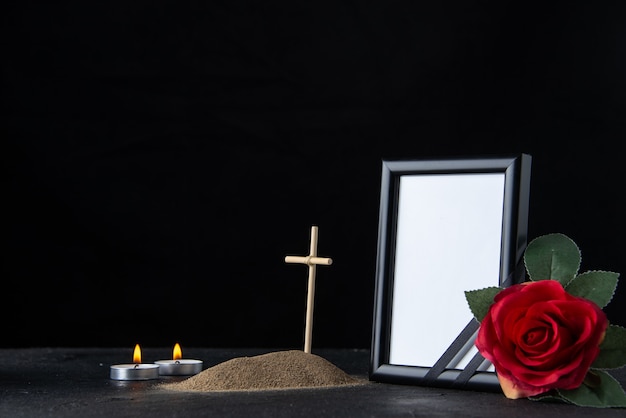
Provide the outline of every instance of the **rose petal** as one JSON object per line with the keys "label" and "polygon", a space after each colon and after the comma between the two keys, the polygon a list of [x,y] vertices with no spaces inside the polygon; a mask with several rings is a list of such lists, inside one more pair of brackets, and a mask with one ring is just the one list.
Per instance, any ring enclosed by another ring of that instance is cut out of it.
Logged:
{"label": "rose petal", "polygon": [[599,352],[599,347],[609,322],[600,307],[588,300],[571,295],[555,280],[545,280],[517,285],[504,289],[494,297],[494,301],[481,324],[475,344],[481,354],[495,366],[503,391],[508,398],[514,399],[536,395],[554,389],[573,389],[579,386],[591,364]]}
{"label": "rose petal", "polygon": [[497,374],[498,379],[503,392],[505,396],[509,399],[516,399],[523,398],[536,395],[547,392],[549,389],[545,388],[535,387],[523,387],[518,383],[501,375],[502,374]]}

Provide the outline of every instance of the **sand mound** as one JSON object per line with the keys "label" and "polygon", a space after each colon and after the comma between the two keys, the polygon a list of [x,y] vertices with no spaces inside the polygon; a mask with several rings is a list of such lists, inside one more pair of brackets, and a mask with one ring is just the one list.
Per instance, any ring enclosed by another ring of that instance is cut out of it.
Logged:
{"label": "sand mound", "polygon": [[297,350],[288,350],[268,353],[252,357],[239,357],[218,364],[180,382],[163,384],[162,387],[170,390],[185,391],[207,391],[260,390],[321,387],[362,384],[365,380],[352,377],[323,358],[316,355]]}

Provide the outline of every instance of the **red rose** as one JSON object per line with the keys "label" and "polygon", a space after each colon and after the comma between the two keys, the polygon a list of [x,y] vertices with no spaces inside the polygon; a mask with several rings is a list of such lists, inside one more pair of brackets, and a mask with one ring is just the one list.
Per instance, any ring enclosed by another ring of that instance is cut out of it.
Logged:
{"label": "red rose", "polygon": [[560,283],[554,280],[542,280],[511,286],[499,292],[481,324],[475,344],[482,355],[493,363],[504,394],[507,398],[514,399],[536,395],[555,389],[574,389],[580,386],[590,366],[597,356],[608,325],[604,312],[592,301],[567,293]]}

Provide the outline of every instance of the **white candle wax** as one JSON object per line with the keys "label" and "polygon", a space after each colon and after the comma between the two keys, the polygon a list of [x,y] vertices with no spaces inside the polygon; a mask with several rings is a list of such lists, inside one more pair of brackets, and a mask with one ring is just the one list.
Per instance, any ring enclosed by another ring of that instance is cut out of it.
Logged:
{"label": "white candle wax", "polygon": [[194,375],[202,371],[203,362],[201,360],[189,359],[178,359],[174,360],[160,360],[154,363],[159,366],[159,375]]}
{"label": "white candle wax", "polygon": [[159,376],[159,366],[155,364],[126,364],[112,365],[110,368],[110,378],[116,380],[144,380],[157,379]]}

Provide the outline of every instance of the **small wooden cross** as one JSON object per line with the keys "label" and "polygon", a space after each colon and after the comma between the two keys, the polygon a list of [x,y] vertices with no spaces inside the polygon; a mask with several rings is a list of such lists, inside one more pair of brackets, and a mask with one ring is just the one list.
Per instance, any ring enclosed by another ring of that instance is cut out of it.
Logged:
{"label": "small wooden cross", "polygon": [[308,288],[307,299],[306,322],[305,335],[304,352],[311,354],[312,327],[314,300],[316,267],[316,265],[331,265],[333,259],[317,257],[317,250],[318,230],[318,226],[312,226],[311,230],[310,251],[308,256],[285,256],[285,263],[295,263],[306,264],[308,267]]}

